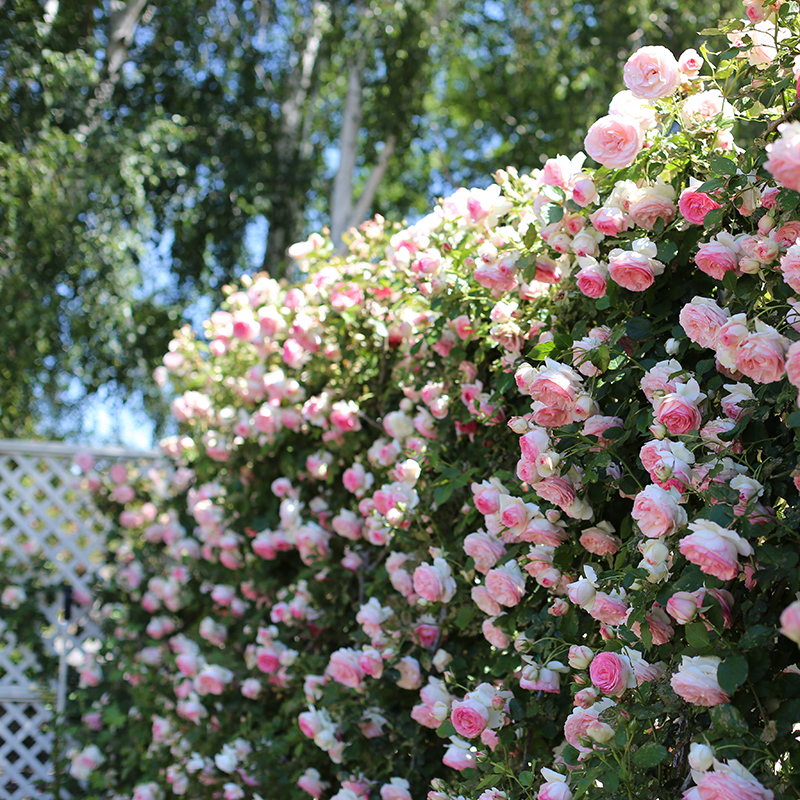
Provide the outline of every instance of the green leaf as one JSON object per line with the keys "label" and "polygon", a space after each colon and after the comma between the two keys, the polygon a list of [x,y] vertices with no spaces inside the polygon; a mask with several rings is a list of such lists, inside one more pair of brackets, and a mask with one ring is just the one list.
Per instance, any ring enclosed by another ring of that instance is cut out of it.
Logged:
{"label": "green leaf", "polygon": [[533,778],[532,772],[528,771],[523,771],[518,776],[520,783],[523,787],[527,787],[531,786]]}
{"label": "green leaf", "polygon": [[742,715],[737,708],[730,704],[720,704],[710,709],[710,715],[712,724],[721,734],[729,736],[738,736],[746,734],[749,729],[747,724]]}
{"label": "green leaf", "polygon": [[543,216],[547,223],[548,224],[554,224],[558,222],[563,218],[564,210],[562,206],[553,204],[547,204],[543,210]]}
{"label": "green leaf", "polygon": [[447,483],[437,487],[434,492],[434,500],[437,505],[441,505],[447,502],[450,498],[455,488],[452,482]]}
{"label": "green leaf", "polygon": [[648,742],[640,747],[633,753],[632,760],[634,765],[640,768],[645,769],[655,766],[663,762],[669,755],[667,748],[654,742]]}
{"label": "green leaf", "polygon": [[724,273],[722,282],[724,287],[730,291],[734,292],[736,284],[738,280],[737,276],[733,270],[729,270]]}
{"label": "green leaf", "polygon": [[567,744],[567,746],[563,748],[562,755],[564,762],[567,766],[577,766],[580,753],[576,748],[571,745]]}
{"label": "green leaf", "polygon": [[605,792],[613,793],[619,788],[619,777],[617,773],[613,771],[607,771],[601,775],[600,780],[603,785],[603,788]]}
{"label": "green leaf", "polygon": [[603,372],[607,370],[610,360],[610,353],[608,347],[604,344],[591,352],[590,359],[591,364],[593,365]]}
{"label": "green leaf", "polygon": [[721,156],[715,156],[710,159],[710,168],[716,173],[722,175],[736,175],[738,167],[736,163],[727,157]]}
{"label": "green leaf", "polygon": [[619,438],[624,435],[625,431],[624,427],[612,427],[605,430],[602,434],[605,439],[613,440]]}
{"label": "green leaf", "polygon": [[456,735],[456,731],[451,721],[447,719],[437,728],[436,732],[438,737],[443,738],[448,738],[452,736]]}
{"label": "green leaf", "polygon": [[607,310],[610,306],[610,299],[606,294],[596,300],[596,306],[597,310]]}
{"label": "green leaf", "polygon": [[717,679],[721,688],[728,693],[732,695],[747,680],[749,669],[748,662],[745,656],[741,655],[736,655],[726,658],[719,666],[717,672]]}
{"label": "green leaf", "polygon": [[538,344],[531,350],[527,357],[532,360],[543,361],[552,353],[556,346],[554,341],[546,341]]}
{"label": "green leaf", "polygon": [[476,615],[475,608],[471,605],[466,605],[460,609],[456,617],[456,626],[462,631]]}
{"label": "green leaf", "polygon": [[789,414],[786,418],[786,425],[793,428],[800,427],[800,411],[796,411]]}
{"label": "green leaf", "polygon": [[547,199],[560,204],[565,198],[565,193],[563,189],[557,186],[549,185],[542,186],[541,192]]}
{"label": "green leaf", "polygon": [[775,628],[762,625],[755,625],[746,630],[739,643],[739,648],[743,650],[749,650],[762,647],[773,639],[776,632]]}
{"label": "green leaf", "polygon": [[640,317],[635,317],[630,319],[626,323],[626,330],[627,334],[631,339],[640,341],[652,337],[652,323],[647,319]]}
{"label": "green leaf", "polygon": [[687,644],[692,647],[700,649],[707,647],[709,644],[709,639],[707,630],[702,622],[698,622],[685,626]]}
{"label": "green leaf", "polygon": [[724,206],[716,209],[713,209],[706,214],[703,223],[704,227],[708,228],[710,227],[714,227],[720,224],[723,218],[726,209]]}
{"label": "green leaf", "polygon": [[705,182],[699,186],[695,187],[695,190],[701,192],[711,192],[722,187],[727,182],[722,178],[714,178]]}
{"label": "green leaf", "polygon": [[659,260],[666,264],[670,263],[678,253],[678,245],[671,240],[665,239],[658,244],[657,255],[658,260]]}

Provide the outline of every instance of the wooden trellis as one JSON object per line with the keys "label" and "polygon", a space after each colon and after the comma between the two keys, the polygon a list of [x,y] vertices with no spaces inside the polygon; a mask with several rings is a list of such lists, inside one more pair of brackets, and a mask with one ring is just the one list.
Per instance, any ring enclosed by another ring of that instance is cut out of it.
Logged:
{"label": "wooden trellis", "polygon": [[[88,619],[86,608],[73,604],[69,621],[64,619],[64,588],[90,594],[98,570],[104,562],[105,538],[111,524],[93,507],[89,496],[80,490],[78,477],[71,466],[77,452],[89,452],[98,461],[107,463],[120,460],[150,462],[160,457],[158,452],[143,452],[114,448],[78,448],[59,444],[16,440],[0,440],[0,550],[6,553],[9,562],[29,572],[33,554],[44,567],[40,580],[58,589],[56,601],[40,607],[49,624],[41,633],[45,648],[57,656],[61,668],[45,675],[31,647],[17,640],[0,618],[0,800],[52,797],[53,769],[50,758],[54,742],[52,733],[47,728],[55,712],[65,710],[67,665],[81,662],[84,644],[100,633]],[[3,589],[6,577],[0,576]]]}

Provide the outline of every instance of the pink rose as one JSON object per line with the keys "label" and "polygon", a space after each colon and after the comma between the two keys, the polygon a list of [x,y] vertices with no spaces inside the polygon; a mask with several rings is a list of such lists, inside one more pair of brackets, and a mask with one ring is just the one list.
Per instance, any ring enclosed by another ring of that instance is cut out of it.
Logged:
{"label": "pink rose", "polygon": [[[600,525],[586,529],[582,533],[580,537],[580,544],[589,552],[596,555],[613,555],[618,551],[622,543],[619,537],[614,536],[612,532],[614,528],[608,523],[600,523]],[[600,526],[607,526],[607,530]]]}
{"label": "pink rose", "polygon": [[502,608],[485,586],[474,586],[471,590],[471,598],[482,611],[488,615],[493,617],[502,613]]}
{"label": "pink rose", "polygon": [[379,652],[375,649],[371,647],[365,647],[363,651],[358,657],[358,664],[365,674],[375,678],[380,678],[383,672],[383,661]]}
{"label": "pink rose", "polygon": [[640,382],[641,388],[648,400],[653,403],[661,396],[678,391],[677,379],[673,376],[683,371],[682,365],[674,359],[659,362],[644,374]]}
{"label": "pink rose", "polygon": [[489,712],[485,705],[475,700],[466,700],[460,701],[453,701],[451,709],[451,721],[457,733],[467,738],[474,738],[480,735],[487,726],[489,719]]}
{"label": "pink rose", "polygon": [[594,202],[597,198],[597,191],[595,183],[592,178],[582,173],[573,178],[572,185],[572,198],[575,203],[581,207],[585,207]]}
{"label": "pink rose", "polygon": [[688,520],[685,510],[677,502],[679,494],[676,490],[667,490],[655,485],[650,485],[637,494],[631,515],[637,522],[644,535],[650,538],[655,538],[671,535],[685,526]]}
{"label": "pink rose", "polygon": [[721,364],[731,370],[735,369],[735,362],[736,352],[739,346],[750,334],[745,314],[741,313],[733,316],[718,330],[716,345],[716,355]]}
{"label": "pink rose", "polygon": [[796,292],[800,292],[800,245],[796,244],[792,244],[785,255],[781,259],[780,264],[780,268],[784,282],[792,288]]}
{"label": "pink rose", "polygon": [[304,735],[312,740],[321,731],[322,725],[316,712],[308,711],[306,712],[302,712],[298,717],[298,723],[301,730]]}
{"label": "pink rose", "polygon": [[688,49],[681,54],[678,60],[679,70],[690,77],[695,77],[700,71],[705,60],[699,55],[695,49]]}
{"label": "pink rose", "polygon": [[766,384],[780,380],[785,372],[785,356],[789,341],[772,328],[762,324],[763,330],[755,333],[750,333],[747,337],[737,348],[735,354],[735,362],[737,370],[758,383]]}
{"label": "pink rose", "polygon": [[698,252],[695,256],[695,264],[705,273],[718,280],[722,280],[726,271],[736,271],[739,263],[738,252],[738,247],[732,239],[720,241],[719,236],[714,240],[700,245]]}
{"label": "pink rose", "polygon": [[680,196],[678,205],[680,212],[690,224],[703,225],[707,213],[713,209],[720,208],[720,204],[713,200],[710,196],[703,192],[699,192],[687,187],[682,192]]}
{"label": "pink rose", "polygon": [[521,672],[520,679],[520,688],[531,691],[551,693],[560,693],[560,678],[559,673],[551,669],[534,664],[524,666]]}
{"label": "pink rose", "polygon": [[331,654],[325,674],[337,682],[358,691],[362,690],[365,673],[359,663],[359,652],[351,648],[341,648]]}
{"label": "pink rose", "polygon": [[605,710],[615,706],[615,702],[609,698],[605,698],[587,708],[575,708],[565,721],[564,733],[566,741],[582,753],[590,753],[592,748],[583,743],[588,737],[588,729],[591,724],[598,721],[601,713]]}
{"label": "pink rose", "polygon": [[471,489],[473,493],[473,501],[477,510],[482,514],[487,515],[497,513],[499,509],[500,488],[488,481],[484,481],[480,484],[475,483],[471,484]]}
{"label": "pink rose", "polygon": [[499,510],[501,524],[505,527],[512,536],[517,536],[524,530],[530,520],[533,509],[520,498],[509,496],[511,495],[501,495]]}
{"label": "pink rose", "polygon": [[476,570],[485,575],[506,552],[505,545],[497,537],[479,530],[479,532],[468,534],[463,545],[465,553],[474,559]]}
{"label": "pink rose", "polygon": [[581,386],[582,380],[578,374],[568,366],[548,359],[545,366],[537,371],[529,382],[527,388],[531,397],[549,407],[562,410],[571,410],[575,402],[577,394],[577,388]]}
{"label": "pink rose", "polygon": [[586,419],[582,431],[583,435],[593,435],[598,437],[597,447],[609,447],[611,440],[603,438],[603,433],[607,430],[614,428],[620,428],[624,427],[624,422],[621,418],[613,416],[594,415]]}
{"label": "pink rose", "polygon": [[790,345],[786,353],[786,375],[789,382],[794,386],[800,388],[800,342],[796,342]]}
{"label": "pink rose", "polygon": [[591,126],[584,140],[584,147],[586,151],[593,159],[607,168],[614,169],[626,167],[631,165],[642,148],[642,132],[639,123],[634,119],[621,116],[612,116],[608,115],[599,119]]}
{"label": "pink rose", "polygon": [[666,97],[674,93],[680,84],[681,74],[678,63],[670,51],[662,46],[647,46],[641,48],[630,56],[623,69],[623,78],[626,86],[637,97],[649,99],[657,99]]}
{"label": "pink rose", "polygon": [[429,649],[437,643],[440,630],[438,625],[422,621],[414,627],[414,638],[421,646]]}
{"label": "pink rose", "polygon": [[591,214],[589,218],[595,229],[607,236],[617,236],[622,232],[627,231],[629,226],[629,219],[626,213],[622,209],[614,207],[601,207]]}
{"label": "pink rose", "polygon": [[553,476],[545,479],[535,484],[533,488],[539,497],[558,506],[563,509],[570,507],[576,501],[576,494],[570,479]]}
{"label": "pink rose", "polygon": [[700,519],[688,525],[692,533],[682,538],[679,544],[680,551],[690,562],[698,565],[705,574],[713,575],[723,580],[733,579],[738,574],[740,567],[738,560],[739,555],[752,555],[753,551],[749,543],[733,531],[722,527],[715,523],[704,519]]}
{"label": "pink rose", "polygon": [[615,251],[609,257],[609,275],[616,283],[624,288],[637,292],[644,291],[653,284],[655,275],[651,259],[644,255],[633,251]]}
{"label": "pink rose", "polygon": [[430,602],[449,602],[455,593],[456,587],[448,564],[444,559],[436,558],[433,565],[425,563],[416,568],[413,574],[414,591],[424,599]]}
{"label": "pink rose", "polygon": [[729,320],[729,312],[720,308],[713,299],[696,296],[682,308],[679,317],[680,323],[689,338],[701,346],[707,348],[715,348],[718,329]]}
{"label": "pink rose", "polygon": [[[731,798],[738,800],[773,800],[775,794],[761,785],[748,771],[744,770],[745,774],[741,774],[741,770],[734,771],[728,768],[722,769],[722,765],[718,764],[713,771],[705,771],[700,774],[695,788],[697,797],[701,800],[727,800]],[[683,796],[688,799],[689,793]]]}
{"label": "pink rose", "polygon": [[409,690],[413,690],[419,688],[422,682],[421,671],[420,665],[418,660],[411,656],[406,656],[402,658],[394,666],[400,673],[400,679],[396,681],[396,685],[401,688]]}
{"label": "pink rose", "polygon": [[691,704],[709,707],[730,701],[730,695],[720,688],[717,678],[717,670],[722,658],[714,656],[700,657],[692,657],[682,656],[682,662],[680,668],[671,678],[670,682],[673,690],[685,700]]}
{"label": "pink rose", "polygon": [[210,694],[217,695],[221,695],[227,686],[233,679],[234,675],[231,671],[218,665],[207,665],[200,670],[194,680],[194,689],[200,695]]}
{"label": "pink rose", "polygon": [[628,207],[628,213],[632,222],[636,225],[647,230],[653,230],[658,219],[663,220],[665,224],[669,224],[674,218],[677,210],[673,201],[674,191],[672,186],[660,184],[656,186],[643,188],[641,195]]}
{"label": "pink rose", "polygon": [[606,292],[606,272],[597,267],[589,267],[580,269],[576,279],[578,288],[584,295],[590,298],[595,299],[605,296]]}
{"label": "pink rose", "polygon": [[516,560],[511,560],[501,567],[490,570],[486,577],[485,586],[492,599],[497,603],[503,606],[512,607],[518,604],[525,593],[525,579]]}
{"label": "pink rose", "polygon": [[451,743],[448,747],[442,759],[443,764],[459,771],[475,767],[476,763],[476,755],[470,751],[470,745],[466,742],[456,737],[450,737]]}
{"label": "pink rose", "polygon": [[629,610],[628,606],[622,599],[613,597],[604,592],[598,591],[595,595],[594,602],[589,610],[590,616],[600,622],[610,625],[618,625],[622,623],[626,617]]}
{"label": "pink rose", "polygon": [[590,665],[589,672],[590,678],[594,686],[598,688],[603,694],[620,697],[630,685],[631,677],[635,678],[632,674],[628,660],[614,653],[604,652],[595,656]]}
{"label": "pink rose", "polygon": [[298,787],[309,794],[313,798],[317,800],[321,797],[328,785],[327,783],[321,781],[319,772],[315,769],[309,767],[303,774],[297,782]]}
{"label": "pink rose", "polygon": [[495,647],[501,650],[508,648],[511,642],[511,637],[500,628],[493,623],[492,619],[483,620],[482,627],[482,632],[486,640]]}
{"label": "pink rose", "polygon": [[380,794],[381,800],[413,800],[409,790],[409,784],[407,780],[399,778],[392,778],[389,783],[383,785],[380,790]]}
{"label": "pink rose", "polygon": [[473,271],[473,276],[480,285],[494,292],[502,293],[513,291],[518,285],[515,263],[512,259],[505,259],[493,264],[482,263]]}
{"label": "pink rose", "polygon": [[702,416],[696,404],[687,397],[678,393],[669,393],[658,399],[654,406],[656,421],[664,425],[670,435],[682,435],[698,429],[702,420]]}
{"label": "pink rose", "polygon": [[800,189],[800,123],[792,122],[779,125],[780,138],[767,146],[768,157],[765,167],[781,185],[796,191]]}
{"label": "pink rose", "polygon": [[666,608],[668,614],[680,624],[684,625],[690,622],[696,617],[698,609],[703,603],[705,594],[705,590],[702,588],[694,592],[677,592],[668,600]]}
{"label": "pink rose", "polygon": [[796,600],[786,608],[785,608],[780,617],[780,632],[793,641],[800,644],[800,600]]}

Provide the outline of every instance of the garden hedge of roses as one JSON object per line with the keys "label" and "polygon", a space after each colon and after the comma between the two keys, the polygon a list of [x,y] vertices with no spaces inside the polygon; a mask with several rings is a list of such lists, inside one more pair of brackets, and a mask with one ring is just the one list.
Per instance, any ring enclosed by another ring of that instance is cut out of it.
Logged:
{"label": "garden hedge of roses", "polygon": [[[120,522],[111,545],[114,575],[94,606],[109,635],[95,658],[83,665],[74,702],[83,704],[68,767],[83,797],[332,798],[336,800],[650,798],[787,800],[800,794],[800,725],[797,390],[800,386],[800,122],[790,121],[797,110],[798,4],[747,2],[747,19],[722,23],[713,40],[729,48],[718,56],[644,46],[624,66],[625,86],[586,135],[585,150],[601,167],[561,155],[526,175],[509,168],[487,189],[460,189],[410,228],[373,220],[352,233],[344,257],[321,234],[291,248],[301,279],[292,285],[261,275],[243,278],[197,336],[188,328],[178,332],[156,378],[178,388],[173,410],[183,433],[162,445],[175,466],[144,475],[120,465],[93,479],[104,508]],[[746,152],[734,140],[735,121],[760,137]]]}

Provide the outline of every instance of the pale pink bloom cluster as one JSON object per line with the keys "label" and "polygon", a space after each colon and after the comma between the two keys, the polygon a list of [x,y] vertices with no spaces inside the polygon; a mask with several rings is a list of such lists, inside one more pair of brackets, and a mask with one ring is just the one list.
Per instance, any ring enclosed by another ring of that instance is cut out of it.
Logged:
{"label": "pale pink bloom cluster", "polygon": [[508,702],[514,695],[509,691],[499,691],[490,684],[483,683],[465,695],[462,700],[453,699],[450,706],[450,719],[458,735],[470,739],[480,737],[486,730],[493,731],[502,727],[509,722],[508,711]]}
{"label": "pale pink bloom cluster", "polygon": [[711,747],[694,742],[691,746],[689,758],[692,778],[695,785],[687,789],[682,796],[682,800],[724,800],[728,798],[737,798],[737,800],[773,800],[775,794],[763,786],[738,760],[730,759],[724,763],[717,759]]}
{"label": "pale pink bloom cluster", "polygon": [[800,189],[800,123],[796,122],[783,123],[779,126],[780,138],[767,146],[768,157],[765,167],[782,186],[796,191]]}
{"label": "pale pink bloom cluster", "polygon": [[671,677],[670,682],[673,690],[685,700],[691,704],[709,707],[730,701],[730,695],[719,687],[717,671],[722,659],[716,656],[683,656],[680,667]]}
{"label": "pale pink bloom cluster", "polygon": [[727,309],[722,309],[710,298],[695,297],[692,302],[683,307],[680,314],[680,322],[690,339],[707,348],[714,349],[719,364],[731,373],[743,375],[759,383],[771,383],[782,379],[786,372],[786,359],[791,341],[775,329],[757,318],[751,326],[745,314],[730,315]]}
{"label": "pale pink bloom cluster", "polygon": [[705,519],[698,519],[688,525],[692,533],[682,538],[679,544],[680,551],[690,562],[697,564],[704,573],[726,580],[736,577],[740,570],[739,557],[753,555],[753,547],[734,531],[722,527],[713,521]]}

